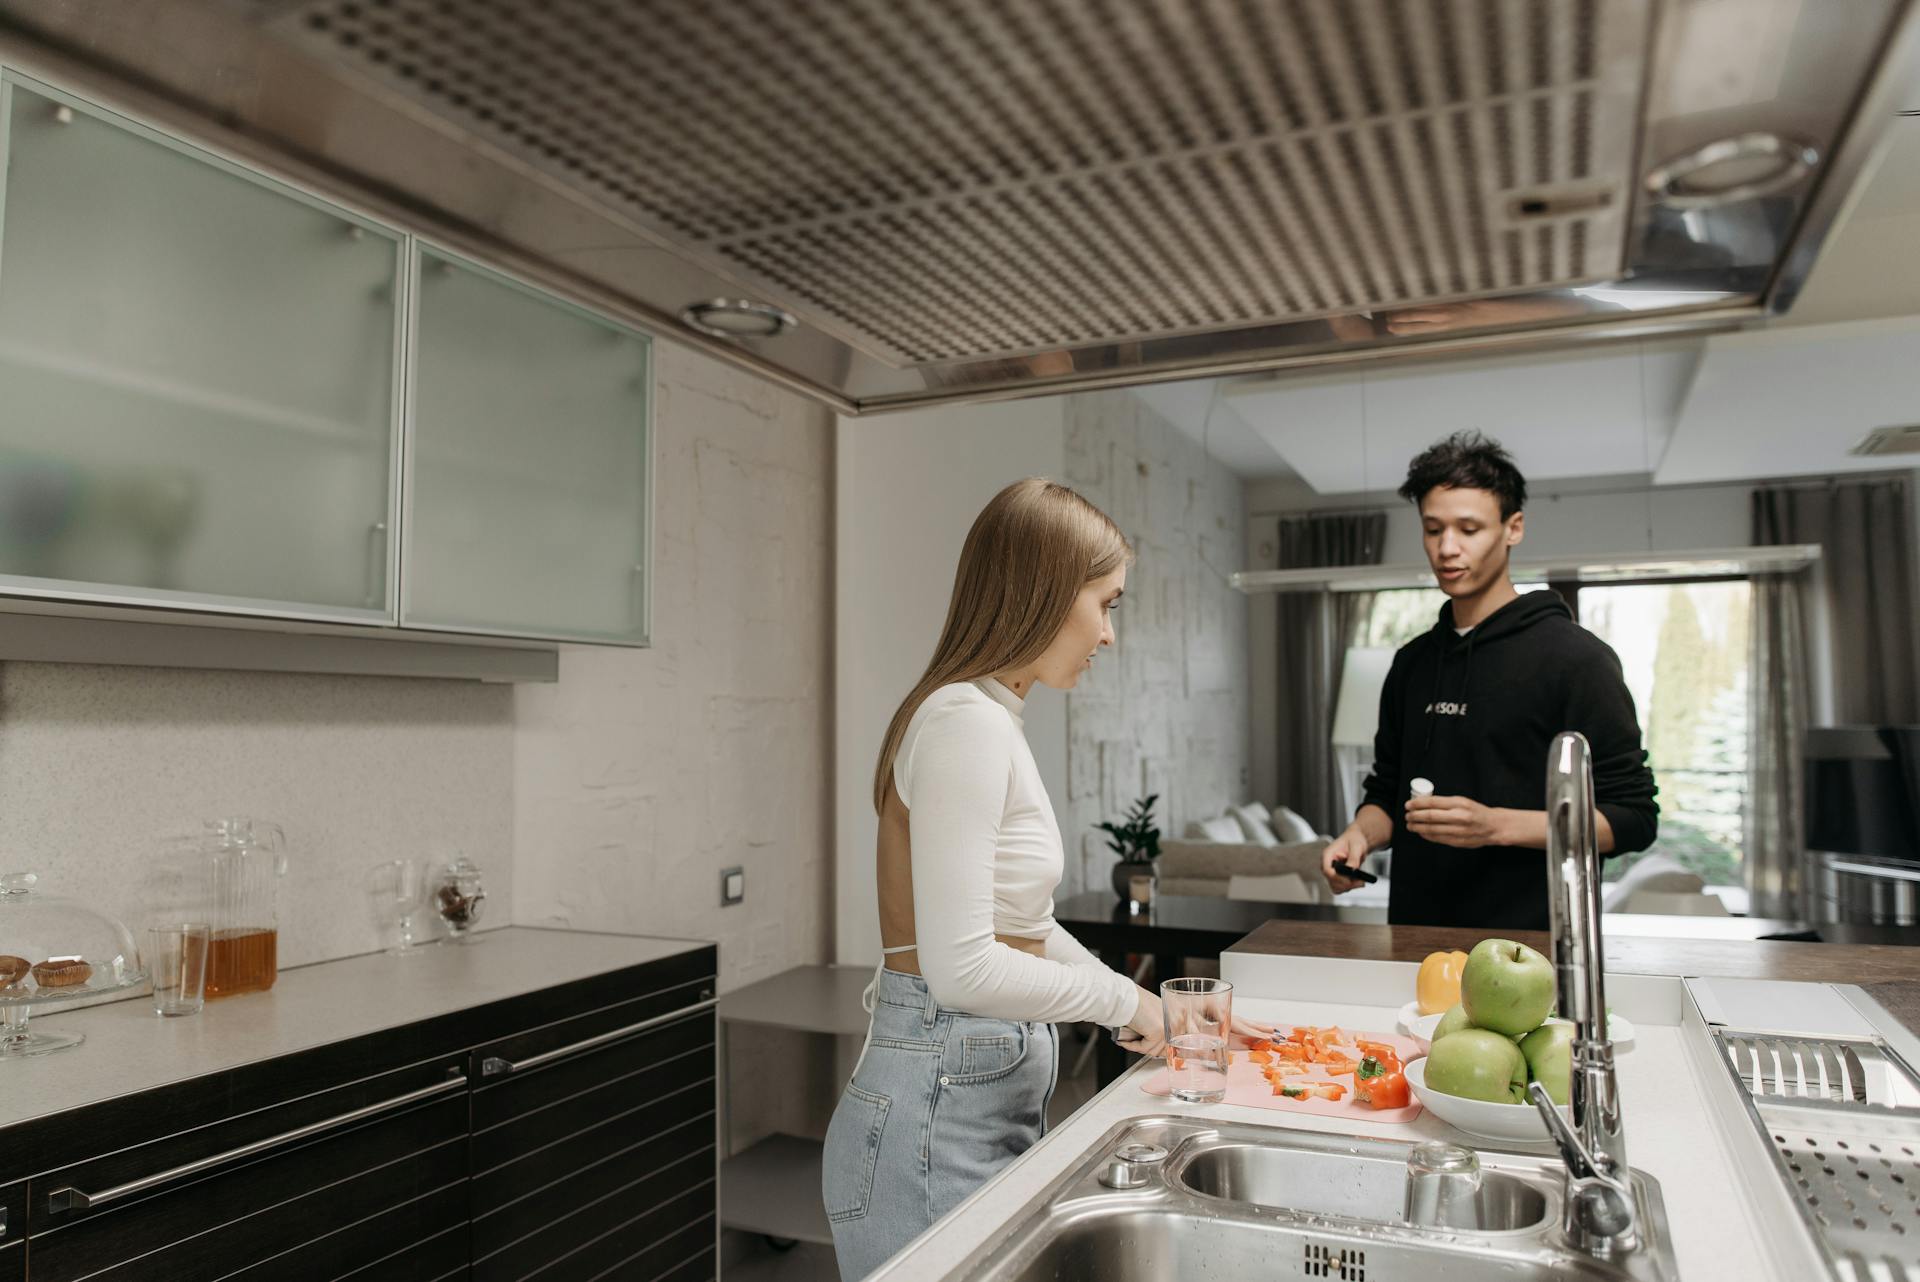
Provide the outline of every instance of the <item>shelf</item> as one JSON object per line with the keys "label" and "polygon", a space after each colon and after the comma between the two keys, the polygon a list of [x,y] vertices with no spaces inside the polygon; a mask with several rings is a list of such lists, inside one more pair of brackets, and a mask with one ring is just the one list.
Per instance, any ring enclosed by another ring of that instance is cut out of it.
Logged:
{"label": "shelf", "polygon": [[721,1163],[721,1218],[723,1227],[783,1239],[832,1245],[832,1237],[821,1196],[823,1143],[777,1133]]}
{"label": "shelf", "polygon": [[724,995],[719,1001],[718,1016],[724,1022],[862,1037],[868,1029],[868,1016],[861,1003],[861,995],[874,973],[870,967],[819,965],[797,967]]}

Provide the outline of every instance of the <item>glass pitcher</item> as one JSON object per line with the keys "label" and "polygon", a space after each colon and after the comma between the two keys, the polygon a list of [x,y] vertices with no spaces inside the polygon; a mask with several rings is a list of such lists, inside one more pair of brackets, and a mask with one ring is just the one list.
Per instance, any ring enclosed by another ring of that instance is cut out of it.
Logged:
{"label": "glass pitcher", "polygon": [[284,831],[275,823],[237,816],[205,821],[199,833],[166,841],[149,905],[156,916],[209,922],[212,931],[206,965],[205,996],[211,998],[271,989],[277,976],[277,891],[287,868]]}

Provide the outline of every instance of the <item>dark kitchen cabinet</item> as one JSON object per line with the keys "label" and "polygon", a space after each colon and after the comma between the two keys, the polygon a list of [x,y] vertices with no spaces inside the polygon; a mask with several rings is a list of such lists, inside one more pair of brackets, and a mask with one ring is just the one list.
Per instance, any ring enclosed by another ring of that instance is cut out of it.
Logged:
{"label": "dark kitchen cabinet", "polygon": [[191,1282],[214,1278],[270,1282],[555,1278],[715,1278],[717,1179],[714,991],[717,950],[704,946],[635,966],[0,1129],[0,1282]]}

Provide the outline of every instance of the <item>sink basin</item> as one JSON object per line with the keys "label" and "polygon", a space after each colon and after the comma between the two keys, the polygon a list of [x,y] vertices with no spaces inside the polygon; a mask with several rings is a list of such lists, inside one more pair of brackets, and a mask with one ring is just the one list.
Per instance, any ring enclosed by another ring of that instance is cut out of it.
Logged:
{"label": "sink basin", "polygon": [[1137,1119],[1114,1128],[1035,1200],[1028,1212],[966,1261],[952,1276],[1001,1282],[1062,1282],[1082,1278],[1122,1282],[1205,1277],[1434,1282],[1497,1276],[1507,1282],[1595,1279],[1672,1282],[1674,1271],[1658,1185],[1640,1172],[1631,1175],[1645,1236],[1641,1249],[1614,1260],[1598,1260],[1565,1246],[1559,1235],[1561,1173],[1556,1159],[1482,1151],[1482,1228],[1471,1231],[1410,1226],[1402,1221],[1409,1143],[1165,1116]]}
{"label": "sink basin", "polygon": [[[1405,1202],[1406,1162],[1404,1147],[1395,1152],[1357,1151],[1348,1145],[1335,1152],[1278,1143],[1223,1143],[1197,1145],[1174,1177],[1189,1191],[1210,1197],[1275,1209],[1388,1223],[1399,1223]],[[1484,1172],[1478,1202],[1478,1216],[1482,1231],[1503,1232],[1534,1228],[1546,1220],[1549,1210],[1546,1192],[1522,1179],[1491,1170]]]}

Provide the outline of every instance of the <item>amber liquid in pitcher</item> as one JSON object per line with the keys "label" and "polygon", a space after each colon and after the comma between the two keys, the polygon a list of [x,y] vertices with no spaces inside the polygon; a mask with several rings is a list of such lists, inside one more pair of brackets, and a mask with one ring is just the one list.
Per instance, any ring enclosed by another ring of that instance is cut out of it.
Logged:
{"label": "amber liquid in pitcher", "polygon": [[215,931],[210,944],[205,977],[205,995],[210,998],[271,989],[277,974],[277,928],[232,928]]}

